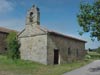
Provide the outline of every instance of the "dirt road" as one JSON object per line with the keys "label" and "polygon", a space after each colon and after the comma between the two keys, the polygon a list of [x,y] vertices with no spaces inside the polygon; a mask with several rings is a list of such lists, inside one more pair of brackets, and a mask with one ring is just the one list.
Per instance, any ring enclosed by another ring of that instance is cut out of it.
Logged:
{"label": "dirt road", "polygon": [[68,72],[62,75],[100,75],[100,60],[96,60],[91,63],[85,66],[78,69],[74,70],[70,72]]}

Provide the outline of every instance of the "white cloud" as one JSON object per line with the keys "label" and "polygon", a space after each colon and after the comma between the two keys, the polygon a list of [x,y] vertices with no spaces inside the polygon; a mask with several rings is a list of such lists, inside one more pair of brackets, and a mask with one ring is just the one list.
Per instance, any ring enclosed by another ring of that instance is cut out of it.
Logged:
{"label": "white cloud", "polygon": [[3,13],[13,10],[13,5],[14,7],[13,3],[8,0],[0,0],[0,13]]}

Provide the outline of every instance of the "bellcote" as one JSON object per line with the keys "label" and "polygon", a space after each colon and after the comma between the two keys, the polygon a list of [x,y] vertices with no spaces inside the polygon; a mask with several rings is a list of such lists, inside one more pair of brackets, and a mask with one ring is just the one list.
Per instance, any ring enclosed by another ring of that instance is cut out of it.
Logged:
{"label": "bellcote", "polygon": [[35,24],[36,25],[40,25],[40,13],[39,8],[34,5],[33,5],[31,9],[27,12],[26,23],[26,25],[31,25]]}

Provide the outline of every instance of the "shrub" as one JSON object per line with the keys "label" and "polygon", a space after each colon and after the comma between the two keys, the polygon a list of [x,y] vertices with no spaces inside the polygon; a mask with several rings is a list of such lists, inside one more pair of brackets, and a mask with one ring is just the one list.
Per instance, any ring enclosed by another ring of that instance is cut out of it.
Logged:
{"label": "shrub", "polygon": [[97,50],[98,53],[100,53],[100,47],[98,47]]}
{"label": "shrub", "polygon": [[91,59],[91,56],[90,55],[86,55],[85,58],[86,59]]}
{"label": "shrub", "polygon": [[100,59],[100,54],[96,52],[88,52],[88,55],[90,55],[92,59]]}
{"label": "shrub", "polygon": [[100,54],[96,54],[92,55],[93,54],[89,55],[92,57],[90,58],[96,59],[100,59]]}
{"label": "shrub", "polygon": [[10,32],[12,33],[8,33],[10,34],[8,35],[6,40],[7,42],[7,54],[8,58],[10,58],[14,60],[14,59],[18,59],[20,57],[19,54],[20,54],[19,51],[19,45],[17,39],[17,33],[15,32]]}

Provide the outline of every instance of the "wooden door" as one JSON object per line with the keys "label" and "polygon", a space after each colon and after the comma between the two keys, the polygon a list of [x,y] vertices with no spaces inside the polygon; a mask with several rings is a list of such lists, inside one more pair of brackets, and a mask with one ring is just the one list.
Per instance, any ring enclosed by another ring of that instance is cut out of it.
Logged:
{"label": "wooden door", "polygon": [[59,58],[59,51],[60,50],[56,49],[54,51],[54,64],[58,64]]}

